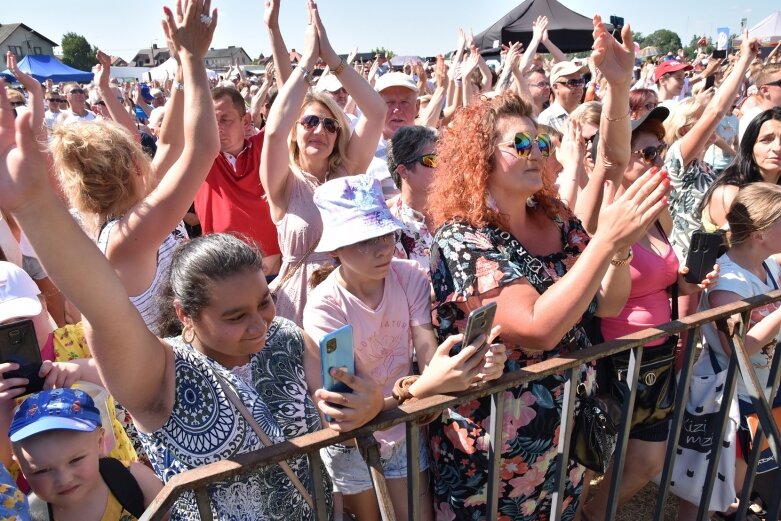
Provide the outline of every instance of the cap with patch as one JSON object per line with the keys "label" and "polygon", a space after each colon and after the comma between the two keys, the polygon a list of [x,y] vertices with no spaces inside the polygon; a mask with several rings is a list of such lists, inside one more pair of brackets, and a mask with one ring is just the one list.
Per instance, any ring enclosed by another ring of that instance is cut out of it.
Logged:
{"label": "cap with patch", "polygon": [[69,430],[83,432],[91,432],[102,426],[100,414],[89,394],[79,389],[67,388],[60,388],[41,391],[31,395],[19,405],[14,414],[9,431],[9,437],[12,442],[18,442],[35,435],[52,430]]}

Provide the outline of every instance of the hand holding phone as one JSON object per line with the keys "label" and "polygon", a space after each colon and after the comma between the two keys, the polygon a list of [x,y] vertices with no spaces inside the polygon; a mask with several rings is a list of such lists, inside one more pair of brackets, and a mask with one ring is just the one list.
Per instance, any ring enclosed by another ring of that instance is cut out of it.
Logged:
{"label": "hand holding phone", "polygon": [[700,284],[713,269],[719,256],[724,239],[724,234],[720,232],[716,232],[710,233],[697,230],[692,235],[690,246],[687,256],[686,265],[688,271],[684,277],[684,281],[694,284]]}
{"label": "hand holding phone", "polygon": [[42,360],[32,320],[27,319],[0,326],[0,363],[9,363],[16,364],[17,369],[4,372],[2,377],[6,380],[23,378],[28,380],[20,396],[40,391],[43,387],[44,379],[39,376]]}
{"label": "hand holding phone", "polygon": [[496,312],[497,305],[494,301],[476,309],[470,312],[464,331],[464,337],[462,343],[456,346],[451,350],[450,355],[455,356],[466,346],[475,342],[480,335],[484,335],[485,341],[481,346],[477,346],[479,351],[475,354],[484,353],[493,324]]}

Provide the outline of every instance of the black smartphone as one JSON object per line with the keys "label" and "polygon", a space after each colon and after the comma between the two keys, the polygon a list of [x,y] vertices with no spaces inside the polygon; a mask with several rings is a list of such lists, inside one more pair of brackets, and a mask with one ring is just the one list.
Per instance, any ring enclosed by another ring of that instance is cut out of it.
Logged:
{"label": "black smartphone", "polygon": [[724,234],[720,232],[705,232],[697,230],[693,232],[691,242],[686,261],[686,265],[689,271],[684,278],[687,282],[697,284],[701,282],[710,271],[712,271],[720,252],[724,238]]}
{"label": "black smartphone", "polygon": [[32,320],[27,319],[0,326],[0,363],[16,363],[21,367],[17,370],[7,372],[2,376],[6,379],[17,378],[28,378],[28,384],[25,389],[25,394],[35,393],[43,389],[44,379],[38,375],[42,362],[40,351]]}
{"label": "black smartphone", "polygon": [[712,58],[722,60],[726,58],[727,54],[727,50],[725,49],[723,50],[714,50],[712,53]]}
{"label": "black smartphone", "polygon": [[[497,303],[493,302],[482,306],[470,312],[467,318],[467,322],[464,331],[464,338],[461,344],[454,346],[450,352],[450,356],[454,356],[459,353],[464,345],[469,345],[482,334],[488,338],[492,329],[497,307]],[[481,353],[488,343],[486,343],[478,349],[477,353]]]}

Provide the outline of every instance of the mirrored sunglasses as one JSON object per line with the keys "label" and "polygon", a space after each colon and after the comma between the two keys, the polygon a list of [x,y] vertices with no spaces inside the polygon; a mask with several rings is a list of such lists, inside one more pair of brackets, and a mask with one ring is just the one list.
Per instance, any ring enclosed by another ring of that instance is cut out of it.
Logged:
{"label": "mirrored sunglasses", "polygon": [[582,79],[568,79],[570,80],[556,82],[561,85],[565,85],[569,88],[572,89],[579,88],[583,88],[585,85],[585,81]]}
{"label": "mirrored sunglasses", "polygon": [[667,144],[662,144],[657,147],[652,146],[646,147],[640,150],[633,151],[634,154],[640,155],[643,161],[648,164],[655,162],[657,158],[661,158],[663,154],[667,147]]}
{"label": "mirrored sunglasses", "polygon": [[418,163],[423,166],[429,168],[436,168],[438,159],[437,154],[433,153],[425,154],[414,159],[409,162],[410,164],[414,163]]}
{"label": "mirrored sunglasses", "polygon": [[513,143],[516,153],[519,158],[527,158],[531,155],[533,144],[536,143],[542,157],[546,158],[549,157],[552,148],[550,135],[542,133],[537,135],[535,139],[532,134],[524,131],[525,132],[518,132],[515,136]]}
{"label": "mirrored sunglasses", "polygon": [[335,134],[340,128],[339,123],[335,119],[327,117],[322,117],[315,115],[308,115],[300,119],[299,122],[306,130],[313,130],[322,122],[323,127],[328,133]]}

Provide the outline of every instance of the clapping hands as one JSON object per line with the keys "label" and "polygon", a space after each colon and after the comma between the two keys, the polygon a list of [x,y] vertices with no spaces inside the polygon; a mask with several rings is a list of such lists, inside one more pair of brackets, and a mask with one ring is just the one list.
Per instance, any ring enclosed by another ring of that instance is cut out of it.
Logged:
{"label": "clapping hands", "polygon": [[610,84],[631,83],[635,57],[631,29],[628,24],[621,29],[622,43],[618,42],[607,30],[600,16],[596,15],[593,20],[593,36],[594,40],[592,58],[595,65]]}
{"label": "clapping hands", "polygon": [[167,40],[173,51],[181,57],[190,56],[198,60],[202,60],[209,48],[217,23],[218,12],[215,8],[209,16],[210,6],[210,0],[177,0],[175,16],[169,7],[164,7],[164,15],[162,26]]}

